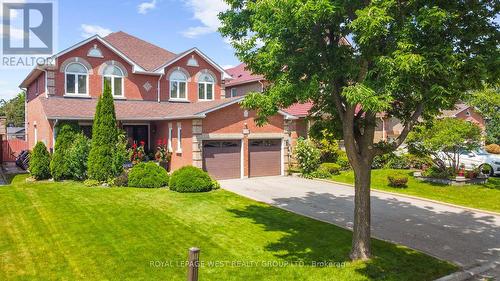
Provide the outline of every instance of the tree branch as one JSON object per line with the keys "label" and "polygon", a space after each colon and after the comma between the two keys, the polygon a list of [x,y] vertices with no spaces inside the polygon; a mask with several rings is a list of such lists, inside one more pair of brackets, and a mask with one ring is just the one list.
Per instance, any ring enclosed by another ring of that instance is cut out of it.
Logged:
{"label": "tree branch", "polygon": [[424,105],[425,104],[422,103],[418,104],[416,109],[408,121],[405,125],[400,135],[392,144],[392,146],[394,150],[398,148],[404,141],[422,114],[424,109]]}

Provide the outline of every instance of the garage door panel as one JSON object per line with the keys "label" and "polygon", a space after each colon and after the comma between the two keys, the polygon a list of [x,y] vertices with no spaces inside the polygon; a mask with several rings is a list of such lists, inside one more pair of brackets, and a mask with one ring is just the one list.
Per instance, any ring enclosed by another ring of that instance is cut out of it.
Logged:
{"label": "garage door panel", "polygon": [[249,176],[252,177],[266,176],[281,175],[281,140],[250,140],[249,143]]}
{"label": "garage door panel", "polygon": [[213,178],[220,179],[239,178],[241,171],[241,150],[240,141],[205,141],[203,144],[203,169],[209,173]]}

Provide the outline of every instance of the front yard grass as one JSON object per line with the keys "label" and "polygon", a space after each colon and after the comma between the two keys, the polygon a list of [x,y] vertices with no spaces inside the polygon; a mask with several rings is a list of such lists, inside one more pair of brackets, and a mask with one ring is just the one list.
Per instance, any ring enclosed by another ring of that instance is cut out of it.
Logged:
{"label": "front yard grass", "polygon": [[80,183],[72,182],[55,183],[51,182],[25,183],[25,176],[17,176],[10,186],[0,187],[0,280],[186,280],[185,260],[189,246],[197,246],[201,248],[200,280],[427,280],[431,280],[456,270],[455,266],[410,249],[378,240],[373,240],[373,250],[376,257],[367,262],[348,262],[348,255],[351,243],[351,232],[332,225],[304,217],[241,197],[223,190],[194,194],[175,193],[166,189],[154,189],[86,187]]}
{"label": "front yard grass", "polygon": [[[417,180],[412,176],[413,172],[409,170],[377,169],[372,171],[372,180],[371,185],[373,189],[376,189],[404,194],[426,198],[454,204],[491,211],[500,212],[500,178],[490,177],[487,184],[481,185],[474,185],[454,186],[437,184],[422,182]],[[398,171],[408,175],[409,180],[406,188],[396,188],[388,185],[387,177],[390,173]],[[332,176],[331,179],[335,181],[354,184],[354,176],[352,171],[347,171],[337,175]]]}

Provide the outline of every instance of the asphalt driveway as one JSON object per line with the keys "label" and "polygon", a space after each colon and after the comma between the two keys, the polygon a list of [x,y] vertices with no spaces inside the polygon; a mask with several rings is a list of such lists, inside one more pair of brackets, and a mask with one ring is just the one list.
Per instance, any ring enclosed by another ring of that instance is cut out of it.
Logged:
{"label": "asphalt driveway", "polygon": [[[371,195],[372,213],[372,235],[377,238],[401,244],[466,267],[484,262],[500,260],[500,216],[453,207],[441,204],[373,191]],[[262,178],[239,179],[220,181],[222,188],[252,199],[270,204],[293,212],[352,229],[353,219],[354,190],[352,187],[326,182],[293,177],[264,177]]]}

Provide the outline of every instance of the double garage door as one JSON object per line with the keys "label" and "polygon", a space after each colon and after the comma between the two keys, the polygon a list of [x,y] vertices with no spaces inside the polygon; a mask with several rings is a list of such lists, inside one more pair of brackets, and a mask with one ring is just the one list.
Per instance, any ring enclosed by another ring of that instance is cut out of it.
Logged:
{"label": "double garage door", "polygon": [[[203,141],[203,169],[216,179],[220,179],[241,178],[241,140],[222,141]],[[249,140],[249,155],[248,160],[249,176],[253,177],[279,175],[281,174],[281,139],[267,139],[265,140]]]}

